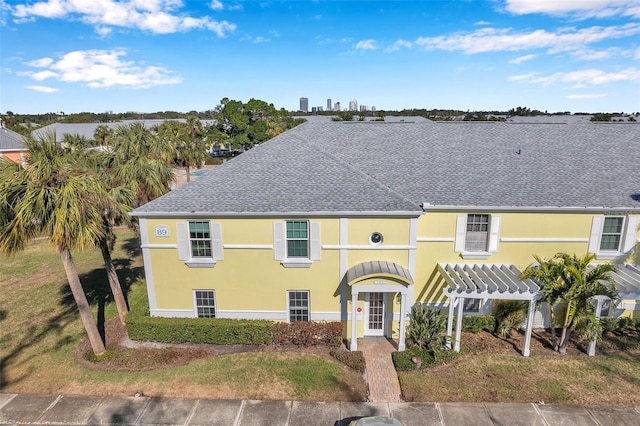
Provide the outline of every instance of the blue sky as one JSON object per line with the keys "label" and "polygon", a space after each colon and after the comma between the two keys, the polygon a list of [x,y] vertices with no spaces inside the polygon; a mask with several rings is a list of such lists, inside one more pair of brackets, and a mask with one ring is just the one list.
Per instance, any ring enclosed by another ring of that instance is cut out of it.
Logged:
{"label": "blue sky", "polygon": [[309,98],[309,106],[326,106],[327,97],[347,108],[351,99],[375,109],[432,108],[471,110],[505,110],[520,106],[555,112],[640,112],[640,1],[634,0],[366,1],[86,0],[0,0],[0,111],[20,113],[129,111],[200,110],[214,109],[223,97],[244,101],[255,97],[289,110],[298,109],[300,96]]}

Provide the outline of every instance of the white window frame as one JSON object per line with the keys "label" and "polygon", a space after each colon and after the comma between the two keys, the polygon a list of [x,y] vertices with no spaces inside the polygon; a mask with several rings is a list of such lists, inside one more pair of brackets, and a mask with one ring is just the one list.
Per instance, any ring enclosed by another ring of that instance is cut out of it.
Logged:
{"label": "white window frame", "polygon": [[[196,318],[217,318],[217,300],[215,290],[211,289],[194,289],[192,295],[193,293],[193,298],[194,314]],[[197,292],[211,292],[213,296],[213,317],[202,317],[199,315],[198,308],[202,307],[203,308],[211,308],[211,306],[198,306]]]}
{"label": "white window frame", "polygon": [[[639,216],[611,215],[595,216],[593,218],[589,242],[588,252],[595,254],[598,260],[611,260],[616,259],[624,255],[634,248],[637,242],[636,237],[638,229]],[[600,250],[605,220],[610,217],[623,218],[623,223],[621,231],[621,236],[619,246],[617,250]]]}
{"label": "white window frame", "polygon": [[274,259],[280,262],[284,267],[291,268],[308,268],[316,261],[320,260],[321,249],[320,238],[320,222],[308,221],[308,232],[309,240],[308,257],[287,257],[287,246],[286,223],[296,221],[296,222],[305,221],[304,219],[290,219],[292,220],[274,222],[273,226],[274,232]]}
{"label": "white window frame", "polygon": [[[485,259],[490,258],[491,254],[498,251],[499,234],[501,218],[500,216],[486,213],[476,213],[472,212],[467,214],[457,216],[456,225],[456,233],[455,237],[454,250],[456,253],[460,253],[461,257],[465,259]],[[489,216],[489,225],[486,250],[482,251],[469,251],[465,250],[467,230],[467,221],[469,214],[484,214]]]}
{"label": "white window frame", "polygon": [[298,307],[291,306],[291,297],[292,293],[306,293],[306,300],[307,304],[306,308],[306,312],[307,320],[299,320],[302,321],[311,321],[310,295],[310,290],[287,290],[286,294],[287,312],[287,322],[291,323],[292,309],[300,310],[302,308]]}
{"label": "white window frame", "polygon": [[[201,219],[195,219],[193,220],[176,222],[176,230],[178,250],[178,259],[186,262],[185,263],[188,267],[203,268],[213,268],[217,262],[223,260],[222,232],[220,223]],[[203,257],[194,257],[192,253],[192,247],[189,228],[189,222],[209,222],[209,234],[211,242],[211,256]]]}

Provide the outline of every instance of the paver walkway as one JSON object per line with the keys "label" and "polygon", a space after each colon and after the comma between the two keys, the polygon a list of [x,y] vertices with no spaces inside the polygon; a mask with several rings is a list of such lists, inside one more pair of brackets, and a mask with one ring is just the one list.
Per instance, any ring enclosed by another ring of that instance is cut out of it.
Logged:
{"label": "paver walkway", "polygon": [[398,378],[392,360],[391,355],[396,349],[391,342],[384,337],[369,337],[358,339],[358,349],[363,352],[366,364],[365,378],[369,387],[369,402],[401,402],[401,393]]}

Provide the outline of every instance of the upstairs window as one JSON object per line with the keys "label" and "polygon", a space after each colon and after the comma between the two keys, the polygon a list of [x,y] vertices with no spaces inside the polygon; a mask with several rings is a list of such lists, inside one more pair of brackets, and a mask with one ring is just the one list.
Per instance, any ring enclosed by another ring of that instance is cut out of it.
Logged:
{"label": "upstairs window", "polygon": [[189,235],[191,250],[191,254],[192,258],[212,257],[210,227],[210,223],[207,221],[189,221]]}
{"label": "upstairs window", "polygon": [[603,227],[600,243],[600,251],[620,251],[624,221],[624,217],[605,217]]}
{"label": "upstairs window", "polygon": [[489,214],[469,214],[467,217],[465,244],[465,251],[470,252],[483,252],[487,251],[487,247],[489,231]]}
{"label": "upstairs window", "polygon": [[286,221],[286,236],[287,258],[309,258],[309,221]]}

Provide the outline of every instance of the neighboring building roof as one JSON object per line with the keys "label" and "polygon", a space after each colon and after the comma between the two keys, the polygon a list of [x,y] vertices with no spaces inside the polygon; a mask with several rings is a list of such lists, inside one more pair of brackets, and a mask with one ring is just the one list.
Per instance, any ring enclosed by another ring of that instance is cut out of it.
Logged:
{"label": "neighboring building roof", "polygon": [[9,129],[5,127],[0,127],[0,151],[25,151],[27,150],[26,146],[24,142],[24,137],[18,133]]}
{"label": "neighboring building roof", "polygon": [[[114,130],[122,126],[127,126],[136,123],[142,123],[145,128],[151,128],[161,124],[165,121],[177,121],[186,122],[185,119],[170,120],[158,119],[150,119],[148,120],[127,120],[115,122],[93,123],[54,123],[37,129],[32,131],[33,137],[43,137],[53,132],[56,136],[56,142],[62,142],[66,134],[73,135],[79,135],[93,141],[96,128],[102,125],[106,126]],[[212,123],[212,120],[201,120],[201,123],[206,126]]]}
{"label": "neighboring building roof", "polygon": [[460,122],[426,123],[330,123],[304,123],[225,163],[200,179],[135,210],[138,215],[173,213],[226,215],[278,213],[293,214],[351,213],[364,212],[417,214],[423,202],[431,208],[575,208],[640,209],[640,126],[633,124],[527,124]]}

